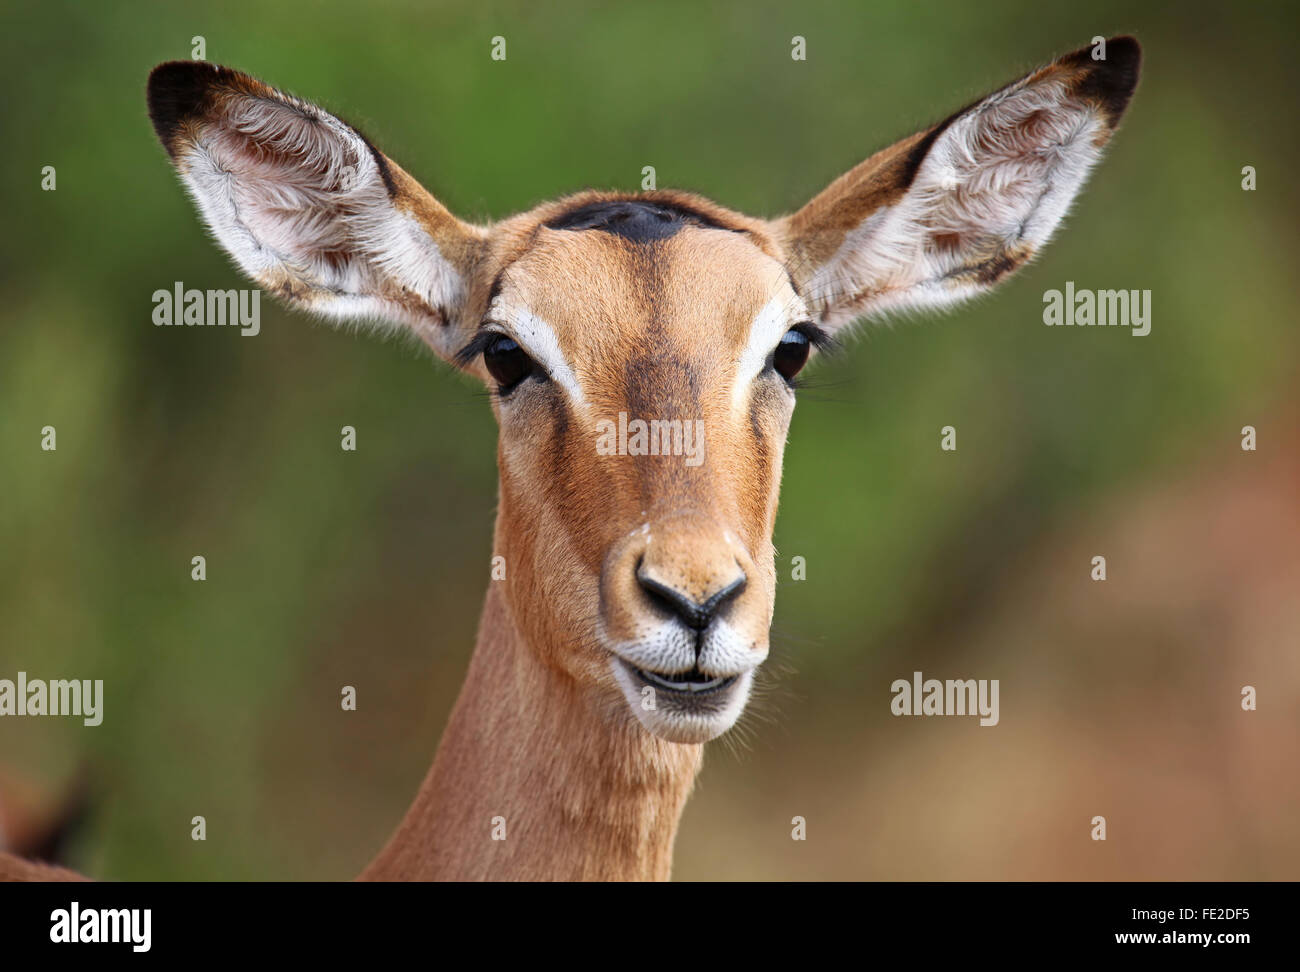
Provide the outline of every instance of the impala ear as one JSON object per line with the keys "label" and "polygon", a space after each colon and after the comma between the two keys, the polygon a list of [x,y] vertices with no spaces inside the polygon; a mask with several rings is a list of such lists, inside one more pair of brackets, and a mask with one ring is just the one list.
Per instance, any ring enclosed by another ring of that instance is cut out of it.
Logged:
{"label": "impala ear", "polygon": [[1057,228],[1123,114],[1138,81],[1141,51],[1133,37],[1117,37],[1067,55],[992,94],[933,127],[887,147],[839,178],[798,212],[776,221],[773,227],[787,249],[791,274],[822,324],[832,329],[864,316],[886,311],[945,307],[988,290],[1033,257]]}
{"label": "impala ear", "polygon": [[242,73],[203,62],[168,62],[155,68],[148,79],[147,98],[152,124],[212,233],[238,266],[262,287],[297,307],[338,320],[364,320],[411,329],[448,359],[463,342],[455,327],[486,232],[457,220],[418,183],[347,124],[319,108],[282,93]]}

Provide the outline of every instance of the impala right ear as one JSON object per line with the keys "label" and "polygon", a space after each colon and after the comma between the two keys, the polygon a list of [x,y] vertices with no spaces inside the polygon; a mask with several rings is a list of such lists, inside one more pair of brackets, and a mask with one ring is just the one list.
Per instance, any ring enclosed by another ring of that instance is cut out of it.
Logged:
{"label": "impala right ear", "polygon": [[317,107],[280,92],[247,75],[205,62],[168,62],[152,70],[147,87],[148,110],[156,132],[217,241],[258,284],[294,306],[338,320],[364,320],[398,325],[414,332],[447,359],[468,339],[457,323],[468,292],[468,279],[484,243],[486,231],[459,221],[413,179],[346,123]]}
{"label": "impala right ear", "polygon": [[986,291],[1027,262],[1047,243],[1087,178],[1125,110],[1138,81],[1141,56],[1139,44],[1133,37],[1116,37],[1073,52],[991,94],[943,122],[884,149],[839,178],[800,210],[772,224],[789,255],[788,269],[820,323],[831,329],[877,312],[946,307]]}

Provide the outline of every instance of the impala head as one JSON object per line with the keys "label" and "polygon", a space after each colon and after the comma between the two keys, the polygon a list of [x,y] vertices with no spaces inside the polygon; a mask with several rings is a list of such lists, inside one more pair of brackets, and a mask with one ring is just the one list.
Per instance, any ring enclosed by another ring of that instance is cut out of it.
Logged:
{"label": "impala head", "polygon": [[506,559],[505,599],[515,625],[540,660],[665,739],[698,743],[728,730],[745,706],[754,670],[766,657],[776,582],[772,537],[785,439],[796,399],[794,379],[814,349],[856,319],[882,311],[945,307],[987,290],[1032,258],[1051,236],[1117,124],[1138,80],[1139,47],[1131,38],[1114,38],[1097,61],[1091,48],[1068,55],[857,165],[790,217],[755,220],[684,192],[583,193],[486,227],[461,222],[354,129],[326,112],[236,72],[199,62],[161,64],[150,77],[148,99],[154,126],[217,240],[259,285],[298,307],[336,319],[362,319],[416,335],[442,357],[488,384],[499,425],[500,506],[495,552]]}

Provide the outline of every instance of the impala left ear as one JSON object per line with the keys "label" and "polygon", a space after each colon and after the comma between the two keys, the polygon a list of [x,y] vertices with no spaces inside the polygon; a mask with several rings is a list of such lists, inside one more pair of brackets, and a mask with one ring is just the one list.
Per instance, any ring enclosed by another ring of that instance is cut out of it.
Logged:
{"label": "impala left ear", "polygon": [[1075,51],[1005,87],[933,127],[890,146],[840,177],[799,211],[774,222],[774,229],[786,248],[791,274],[821,324],[832,329],[876,312],[945,307],[989,289],[1032,258],[1050,238],[1096,162],[1128,104],[1139,77],[1141,50],[1135,38],[1124,36]]}
{"label": "impala left ear", "polygon": [[205,62],[168,62],[152,70],[147,87],[148,110],[157,134],[214,237],[249,277],[293,306],[339,321],[359,321],[410,330],[449,360],[467,337],[457,326],[473,268],[486,238],[486,231],[458,220],[415,180],[349,125],[318,107],[277,90],[245,74]]}

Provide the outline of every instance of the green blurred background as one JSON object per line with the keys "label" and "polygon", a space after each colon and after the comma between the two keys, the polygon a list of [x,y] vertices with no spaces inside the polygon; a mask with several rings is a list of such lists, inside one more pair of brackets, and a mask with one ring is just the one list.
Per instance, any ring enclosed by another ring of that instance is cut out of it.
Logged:
{"label": "green blurred background", "polygon": [[[98,798],[70,863],[100,878],[333,879],[355,875],[395,827],[428,765],[466,666],[486,582],[495,497],[495,424],[479,389],[410,346],[331,330],[264,301],[261,335],[153,327],[155,288],[244,286],[200,225],[150,130],[142,94],[148,69],[206,39],[206,56],[316,101],[353,122],[465,219],[495,219],[583,186],[638,189],[643,165],[655,165],[660,186],[691,189],[758,216],[790,211],[868,153],[1096,35],[1135,32],[1146,47],[1144,79],[1122,129],[1057,241],[994,297],[949,316],[865,330],[852,352],[816,369],[793,422],[776,540],[781,576],[769,685],[731,744],[713,744],[677,841],[677,878],[1300,878],[1300,641],[1296,371],[1297,159],[1295,5],[986,2],[632,4],[251,2],[4,5],[0,271],[0,676],[104,678],[104,725],[55,718],[0,721],[0,766],[30,813],[48,808],[82,764],[93,772]],[[1001,678],[1002,724],[892,718],[888,685],[917,669],[937,677]],[[1042,326],[1042,292],[1065,284],[1152,290],[1152,334]],[[340,685],[358,686],[359,711],[340,712]],[[1087,579],[1092,555],[1108,556],[1110,580]],[[939,428],[958,426],[958,452],[939,451]],[[1243,684],[1259,687],[1260,711],[1239,710]],[[1088,840],[1093,815],[1108,816],[1108,842]],[[358,452],[339,451],[342,425],[358,428]],[[1244,424],[1259,428],[1259,452],[1239,449]],[[791,816],[808,819],[809,841],[790,841]],[[57,426],[58,452],[38,448],[43,425]],[[193,555],[207,556],[208,581],[190,581]],[[807,581],[789,582],[792,556],[807,558]],[[807,37],[808,60],[790,60],[791,36]],[[189,839],[194,814],[208,819],[206,843]],[[57,191],[40,191],[43,165],[57,167]],[[1257,167],[1258,191],[1241,190],[1242,166]],[[492,36],[507,38],[507,61],[489,59]]]}

